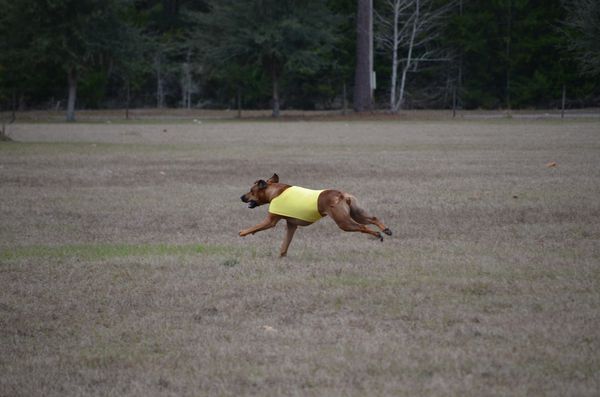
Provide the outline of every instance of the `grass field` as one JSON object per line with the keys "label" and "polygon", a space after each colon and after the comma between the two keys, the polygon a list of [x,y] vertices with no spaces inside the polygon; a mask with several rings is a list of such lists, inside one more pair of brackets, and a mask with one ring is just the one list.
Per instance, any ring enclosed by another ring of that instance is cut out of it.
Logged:
{"label": "grass field", "polygon": [[[0,396],[129,395],[383,396],[388,395],[476,396],[507,395],[598,396],[600,388],[600,120],[532,121],[503,119],[483,121],[397,120],[392,121],[202,122],[103,124],[30,123],[10,125],[10,135],[18,142],[0,143]],[[312,188],[338,188],[352,193],[395,232],[382,243],[363,235],[341,232],[329,218],[298,231],[285,260],[277,257],[285,226],[240,239],[237,232],[262,220],[267,208],[248,209],[239,199],[256,179],[268,177],[277,171],[282,182]]]}

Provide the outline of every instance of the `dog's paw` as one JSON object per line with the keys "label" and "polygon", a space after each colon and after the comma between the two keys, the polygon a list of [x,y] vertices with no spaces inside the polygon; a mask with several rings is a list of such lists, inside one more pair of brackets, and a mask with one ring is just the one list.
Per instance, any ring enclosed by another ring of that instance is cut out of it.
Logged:
{"label": "dog's paw", "polygon": [[387,228],[383,230],[383,234],[384,233],[389,236],[393,235],[392,234],[392,231],[388,228]]}
{"label": "dog's paw", "polygon": [[243,231],[239,231],[239,233],[238,233],[240,237],[244,237],[248,234]]}

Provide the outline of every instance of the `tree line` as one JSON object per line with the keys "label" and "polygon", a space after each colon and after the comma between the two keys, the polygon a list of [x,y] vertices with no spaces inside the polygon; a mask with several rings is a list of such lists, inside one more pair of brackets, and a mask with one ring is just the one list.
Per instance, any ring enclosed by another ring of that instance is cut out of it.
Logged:
{"label": "tree line", "polygon": [[[184,107],[221,108],[272,108],[275,116],[284,108],[315,109],[345,109],[359,83],[354,71],[373,67],[375,88],[368,103],[360,103],[360,109],[386,108],[393,112],[408,108],[514,109],[559,107],[564,96],[568,107],[597,106],[600,96],[600,1],[591,0],[201,0],[0,0],[0,106],[4,109],[67,109],[69,119],[74,120],[76,108]],[[369,54],[365,54],[364,35],[367,28],[373,39]],[[371,15],[368,28],[357,15]]]}

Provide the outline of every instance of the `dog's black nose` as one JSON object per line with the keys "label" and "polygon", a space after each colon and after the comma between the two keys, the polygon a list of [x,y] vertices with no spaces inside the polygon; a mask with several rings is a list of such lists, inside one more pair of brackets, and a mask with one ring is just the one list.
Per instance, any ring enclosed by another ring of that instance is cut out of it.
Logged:
{"label": "dog's black nose", "polygon": [[240,197],[242,202],[247,202],[246,198],[245,200],[245,195],[243,195]]}

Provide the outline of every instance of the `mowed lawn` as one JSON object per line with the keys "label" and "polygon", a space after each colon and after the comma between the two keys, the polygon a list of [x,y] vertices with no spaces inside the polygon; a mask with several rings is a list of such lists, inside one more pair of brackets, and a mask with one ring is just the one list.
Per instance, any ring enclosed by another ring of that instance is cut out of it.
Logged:
{"label": "mowed lawn", "polygon": [[[201,122],[117,124],[15,124],[8,132],[19,142],[0,143],[0,396],[131,395],[308,396],[467,396],[512,395],[597,396],[600,389],[600,122],[596,121],[399,121],[275,122]],[[395,233],[382,242],[364,235],[341,232],[329,218],[298,231],[285,260],[277,257],[285,225],[241,239],[237,232],[261,221],[268,208],[249,209],[238,199],[254,181],[277,172],[284,183],[318,189],[339,188],[357,196],[361,205],[384,221]]]}

